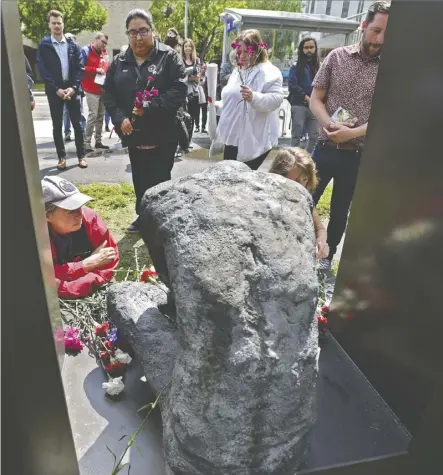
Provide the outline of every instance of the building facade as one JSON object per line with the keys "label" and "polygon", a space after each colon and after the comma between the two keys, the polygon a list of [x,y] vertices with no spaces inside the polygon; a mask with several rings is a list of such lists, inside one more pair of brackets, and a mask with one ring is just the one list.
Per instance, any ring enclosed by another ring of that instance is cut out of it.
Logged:
{"label": "building facade", "polygon": [[[141,8],[148,10],[151,3],[149,0],[127,0],[123,1],[107,0],[97,0],[108,12],[108,20],[101,30],[109,35],[108,46],[108,54],[111,57],[118,53],[123,45],[128,44],[128,40],[126,34],[125,20],[129,11],[135,8]],[[40,80],[36,66],[36,45],[27,38],[23,38],[24,52],[30,62],[32,68],[36,79]],[[95,32],[85,31],[77,35],[77,40],[80,46],[84,46],[92,42]],[[69,34],[69,29],[64,32]]]}
{"label": "building facade", "polygon": [[[107,0],[98,0],[101,5],[108,11],[108,22],[103,26],[102,31],[106,33],[109,37],[108,42],[108,54],[111,57],[118,53],[121,47],[128,44],[128,40],[126,33],[125,21],[129,11],[135,8],[140,8],[148,10],[151,2],[147,0],[127,0],[123,1]],[[78,35],[77,39],[78,43],[82,46],[89,44],[93,38],[94,32],[84,31]]]}
{"label": "building facade", "polygon": [[[347,18],[360,22],[364,19],[369,6],[376,0],[306,0],[303,5],[303,12],[313,14],[329,15],[342,18]],[[315,33],[305,32],[302,36],[310,35],[317,39],[320,51],[323,58],[334,48],[344,45],[347,40],[346,35],[335,35],[320,33]],[[352,43],[359,38],[358,32],[347,39]]]}

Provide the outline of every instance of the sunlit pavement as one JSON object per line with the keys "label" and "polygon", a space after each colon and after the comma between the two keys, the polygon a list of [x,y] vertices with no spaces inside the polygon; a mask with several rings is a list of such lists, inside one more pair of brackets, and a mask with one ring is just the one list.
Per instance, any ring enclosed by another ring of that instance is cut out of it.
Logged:
{"label": "sunlit pavement", "polygon": [[[88,169],[79,169],[77,162],[74,140],[66,144],[67,160],[67,169],[61,172],[56,167],[58,161],[52,135],[52,124],[46,96],[37,96],[36,101],[36,107],[33,112],[34,126],[40,171],[42,176],[46,175],[59,174],[69,180],[79,183],[99,182],[106,183],[132,182],[131,169],[128,154],[120,149],[115,149],[110,153],[94,152],[88,155],[86,159],[89,165]],[[177,158],[172,173],[173,178],[179,177],[198,172],[215,163],[217,161],[208,158],[208,150],[210,146],[210,140],[207,134],[199,133],[193,139],[193,150],[188,156]],[[118,138],[114,132],[111,138],[109,133],[103,132],[103,143],[111,147],[118,147]],[[270,159],[263,164],[261,170],[266,171],[270,168]],[[84,102],[85,114],[87,114],[86,100]],[[73,129],[70,137],[74,139]]]}

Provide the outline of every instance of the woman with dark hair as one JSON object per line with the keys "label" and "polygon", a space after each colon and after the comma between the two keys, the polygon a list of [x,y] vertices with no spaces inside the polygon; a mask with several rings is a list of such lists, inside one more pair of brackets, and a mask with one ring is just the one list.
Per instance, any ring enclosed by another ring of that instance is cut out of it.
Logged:
{"label": "woman with dark hair", "polygon": [[229,78],[227,85],[223,88],[221,96],[222,100],[216,103],[217,109],[222,113],[218,124],[215,142],[224,145],[224,160],[238,160],[244,162],[253,170],[257,170],[266,158],[273,146],[278,145],[279,129],[278,109],[282,103],[284,98],[282,86],[283,81],[281,72],[268,60],[267,45],[263,43],[258,30],[245,30],[232,45],[237,54],[236,63],[238,67],[234,69]]}
{"label": "woman with dark hair", "polygon": [[[170,180],[178,141],[178,131],[176,121],[177,110],[185,103],[187,89],[185,81],[185,71],[182,60],[174,50],[153,38],[153,25],[151,15],[142,9],[134,9],[127,15],[126,24],[129,46],[126,51],[116,56],[110,66],[103,89],[105,106],[110,115],[116,131],[122,140],[122,144],[128,148],[136,197],[136,214],[140,214],[140,202],[146,190],[160,183]],[[128,231],[136,233],[139,229],[139,217],[129,226]]]}
{"label": "woman with dark hair", "polygon": [[199,58],[197,56],[195,45],[191,39],[185,39],[182,45],[182,56],[185,67],[186,68],[188,93],[188,111],[193,120],[195,128],[195,132],[199,132],[200,111],[199,94],[199,87],[201,67]]}
{"label": "woman with dark hair", "polygon": [[312,153],[319,136],[317,120],[309,108],[310,98],[312,91],[312,82],[320,66],[317,42],[313,37],[306,37],[299,43],[297,63],[290,68],[288,84],[289,88],[289,95],[288,99],[291,105],[292,117],[292,134],[291,146],[299,146],[302,137],[306,131],[308,135],[308,142],[307,149],[309,153]]}
{"label": "woman with dark hair", "polygon": [[167,31],[166,36],[164,42],[164,44],[168,45],[178,53],[180,54],[181,53],[180,42],[180,37],[178,31],[174,28],[169,28]]}

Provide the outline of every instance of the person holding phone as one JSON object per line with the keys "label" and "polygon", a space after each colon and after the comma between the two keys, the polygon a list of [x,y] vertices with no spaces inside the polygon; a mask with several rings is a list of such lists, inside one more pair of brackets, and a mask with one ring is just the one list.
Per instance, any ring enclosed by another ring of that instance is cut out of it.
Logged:
{"label": "person holding phone", "polygon": [[55,274],[58,296],[65,299],[77,299],[91,295],[95,290],[105,285],[114,278],[115,270],[119,263],[119,254],[117,243],[100,217],[96,212],[84,205],[93,199],[79,191],[73,184],[59,176],[45,176],[41,182],[44,198],[45,208]]}

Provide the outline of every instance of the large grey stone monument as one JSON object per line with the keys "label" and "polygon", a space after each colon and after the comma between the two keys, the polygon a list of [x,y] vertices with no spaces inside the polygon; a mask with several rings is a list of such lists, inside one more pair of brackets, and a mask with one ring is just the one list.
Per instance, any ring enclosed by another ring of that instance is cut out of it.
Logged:
{"label": "large grey stone monument", "polygon": [[316,315],[317,281],[315,266],[315,244],[311,196],[303,187],[279,176],[252,171],[242,163],[222,162],[200,173],[162,184],[148,191],[143,199],[142,235],[165,286],[122,282],[112,287],[109,294],[109,315],[129,339],[141,361],[148,380],[157,392],[170,383],[161,403],[165,454],[168,472],[175,475],[292,475],[304,466],[309,451],[311,430],[315,421],[315,396],[319,350]]}

